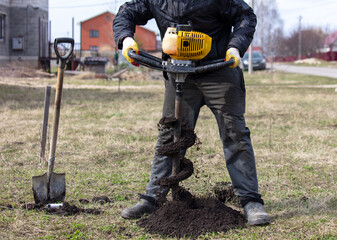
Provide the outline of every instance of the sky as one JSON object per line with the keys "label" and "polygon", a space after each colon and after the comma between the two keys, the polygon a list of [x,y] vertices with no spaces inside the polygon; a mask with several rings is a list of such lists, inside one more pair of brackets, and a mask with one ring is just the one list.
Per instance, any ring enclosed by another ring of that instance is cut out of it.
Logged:
{"label": "sky", "polygon": [[[88,19],[107,11],[111,11],[112,13],[116,13],[120,5],[126,1],[124,0],[70,0],[49,0],[49,19],[51,22],[51,35],[52,41],[57,37],[72,37],[72,20],[74,17],[74,34],[75,42],[80,42],[80,22]],[[299,18],[301,15],[301,19],[302,26],[320,26],[324,29],[328,28],[331,32],[337,30],[337,19],[336,15],[337,9],[337,0],[276,0],[281,17],[284,23],[284,30],[285,34],[289,34],[293,30],[299,26]],[[159,33],[154,20],[151,20],[145,27],[157,33]],[[249,4],[252,0],[244,0]]]}

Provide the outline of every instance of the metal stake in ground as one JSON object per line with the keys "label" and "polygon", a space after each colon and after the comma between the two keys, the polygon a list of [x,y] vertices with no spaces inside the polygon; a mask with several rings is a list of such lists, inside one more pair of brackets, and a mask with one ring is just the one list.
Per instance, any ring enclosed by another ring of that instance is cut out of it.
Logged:
{"label": "metal stake in ground", "polygon": [[[55,157],[57,138],[59,122],[61,102],[62,91],[63,85],[63,77],[66,63],[68,59],[72,53],[74,45],[74,40],[70,38],[59,38],[55,40],[54,45],[54,49],[57,56],[60,61],[58,69],[57,81],[55,99],[54,113],[53,122],[52,137],[49,156],[48,165],[48,172],[42,175],[33,177],[33,189],[34,199],[36,204],[41,203],[51,203],[60,201],[63,202],[65,197],[66,188],[65,183],[65,173],[55,173],[53,172]],[[62,55],[60,54],[60,50],[64,50],[66,48],[66,52]],[[65,46],[65,45],[71,45],[66,47]]]}
{"label": "metal stake in ground", "polygon": [[46,140],[48,123],[49,113],[50,98],[51,88],[50,86],[46,86],[45,90],[44,107],[44,116],[42,125],[41,142],[40,160],[40,164],[43,162],[45,162],[45,154]]}

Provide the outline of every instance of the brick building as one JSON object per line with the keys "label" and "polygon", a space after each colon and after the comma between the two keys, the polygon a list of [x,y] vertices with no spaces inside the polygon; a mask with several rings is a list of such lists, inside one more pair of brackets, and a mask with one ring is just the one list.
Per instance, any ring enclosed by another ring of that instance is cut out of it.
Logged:
{"label": "brick building", "polygon": [[[105,51],[116,51],[116,46],[113,35],[112,26],[115,15],[108,11],[89,19],[81,22],[81,48],[82,52]],[[156,34],[148,29],[138,26],[136,28],[135,38],[140,48],[146,51],[156,51]]]}
{"label": "brick building", "polygon": [[22,61],[27,62],[37,67],[39,58],[49,56],[48,25],[48,0],[0,0],[0,63],[15,61]]}

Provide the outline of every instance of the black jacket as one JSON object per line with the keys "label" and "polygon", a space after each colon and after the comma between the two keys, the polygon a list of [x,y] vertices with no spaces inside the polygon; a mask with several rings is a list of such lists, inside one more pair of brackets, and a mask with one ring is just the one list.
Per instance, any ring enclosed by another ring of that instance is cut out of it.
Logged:
{"label": "black jacket", "polygon": [[133,0],[122,5],[113,22],[113,29],[115,41],[119,49],[122,49],[122,42],[125,37],[134,37],[135,25],[145,25],[147,21],[153,18],[155,19],[161,34],[161,38],[163,38],[167,28],[177,23],[186,24],[191,21],[193,30],[205,33],[212,38],[212,47],[211,51],[204,60],[219,59],[225,57],[226,51],[230,46],[239,49],[241,57],[247,50],[253,38],[256,24],[256,17],[252,9],[242,0]]}

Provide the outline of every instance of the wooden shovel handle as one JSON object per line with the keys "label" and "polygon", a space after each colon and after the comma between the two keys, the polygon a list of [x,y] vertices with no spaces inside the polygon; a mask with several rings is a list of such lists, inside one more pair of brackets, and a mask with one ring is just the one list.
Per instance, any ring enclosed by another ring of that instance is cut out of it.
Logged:
{"label": "wooden shovel handle", "polygon": [[[55,97],[54,112],[52,133],[50,150],[48,164],[48,184],[50,183],[50,179],[53,172],[55,156],[57,139],[58,133],[59,120],[60,116],[61,100],[63,84],[63,79],[65,68],[66,63],[68,59],[71,55],[73,51],[74,45],[74,40],[71,38],[56,38],[54,42],[54,49],[57,56],[60,61],[59,67],[58,68],[57,81]],[[64,55],[61,55],[59,51],[58,50],[58,44],[62,44],[63,43],[68,43],[70,44],[70,48],[68,52]]]}
{"label": "wooden shovel handle", "polygon": [[61,100],[63,84],[64,68],[58,68],[57,81],[55,97],[54,111],[53,122],[52,133],[50,149],[49,155],[48,166],[48,182],[50,181],[50,177],[53,172],[55,156],[57,139],[58,133],[59,120],[60,116]]}

